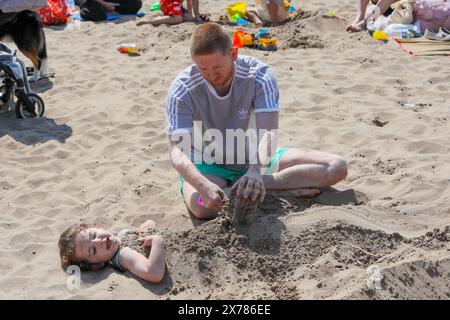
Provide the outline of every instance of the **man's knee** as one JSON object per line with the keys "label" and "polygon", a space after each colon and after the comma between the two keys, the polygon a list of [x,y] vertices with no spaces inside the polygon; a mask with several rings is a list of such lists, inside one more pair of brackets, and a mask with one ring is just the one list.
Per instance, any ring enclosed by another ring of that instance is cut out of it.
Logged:
{"label": "man's knee", "polygon": [[335,156],[335,158],[331,161],[330,162],[327,171],[326,184],[329,185],[333,185],[345,179],[348,173],[347,166],[346,162],[344,158],[340,156]]}

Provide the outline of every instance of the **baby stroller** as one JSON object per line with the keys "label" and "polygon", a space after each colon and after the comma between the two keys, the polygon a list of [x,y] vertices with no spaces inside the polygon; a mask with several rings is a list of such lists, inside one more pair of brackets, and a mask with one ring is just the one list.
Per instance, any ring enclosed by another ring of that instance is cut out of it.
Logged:
{"label": "baby stroller", "polygon": [[35,93],[31,92],[26,69],[23,63],[16,55],[16,50],[11,49],[2,43],[0,43],[0,101],[6,104],[10,101],[14,103],[15,98],[15,113],[18,118],[33,118],[42,117],[45,110],[44,101]]}

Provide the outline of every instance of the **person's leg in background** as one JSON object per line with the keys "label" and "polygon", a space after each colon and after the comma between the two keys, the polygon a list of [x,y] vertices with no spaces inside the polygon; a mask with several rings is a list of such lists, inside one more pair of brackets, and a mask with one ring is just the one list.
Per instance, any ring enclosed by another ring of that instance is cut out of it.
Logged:
{"label": "person's leg in background", "polygon": [[246,11],[246,15],[249,21],[253,23],[258,26],[262,26],[263,24],[263,23],[259,17],[256,8],[248,8]]}
{"label": "person's leg in background", "polygon": [[271,26],[273,27],[278,26],[278,16],[279,4],[280,0],[270,0],[270,1],[267,5],[267,9],[269,13],[271,21]]}
{"label": "person's leg in background", "polygon": [[150,24],[154,26],[158,26],[163,24],[172,25],[181,24],[179,23],[185,22],[185,15],[181,16],[182,15],[177,15],[173,16],[159,16],[155,18],[150,18],[152,19],[144,21],[140,21],[135,25],[140,26]]}
{"label": "person's leg in background", "polygon": [[358,5],[356,18],[355,19],[351,25],[347,27],[347,31],[353,32],[358,31],[360,30],[360,26],[361,24],[364,20],[366,9],[370,1],[371,0],[358,0]]}
{"label": "person's leg in background", "polygon": [[191,0],[192,2],[193,11],[193,15],[195,19],[200,19],[199,4],[199,0]]}
{"label": "person's leg in background", "polygon": [[347,27],[347,31],[352,32],[356,32],[361,31],[365,29],[368,21],[372,21],[376,19],[379,15],[385,14],[393,3],[397,2],[399,0],[379,0],[375,2],[376,4],[366,18],[364,17],[366,12],[367,6],[370,0],[359,0],[359,5],[357,19],[351,25]]}

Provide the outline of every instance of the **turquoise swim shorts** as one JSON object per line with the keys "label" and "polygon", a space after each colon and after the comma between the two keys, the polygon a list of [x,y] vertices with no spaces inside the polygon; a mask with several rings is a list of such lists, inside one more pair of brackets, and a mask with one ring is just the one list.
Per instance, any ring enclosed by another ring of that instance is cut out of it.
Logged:
{"label": "turquoise swim shorts", "polygon": [[[244,175],[247,171],[247,169],[228,169],[216,164],[199,163],[195,165],[199,172],[203,174],[209,174],[217,176],[226,180],[230,182],[234,182],[238,178]],[[288,147],[279,147],[275,152],[271,160],[269,165],[264,173],[265,175],[272,174],[275,168],[279,162],[282,156],[288,151]],[[181,194],[183,194],[184,178],[180,175],[180,188]]]}

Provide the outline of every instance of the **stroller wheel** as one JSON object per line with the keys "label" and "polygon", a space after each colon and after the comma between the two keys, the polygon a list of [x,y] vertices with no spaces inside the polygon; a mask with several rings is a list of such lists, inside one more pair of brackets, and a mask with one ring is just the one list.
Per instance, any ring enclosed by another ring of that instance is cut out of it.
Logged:
{"label": "stroller wheel", "polygon": [[9,101],[9,97],[7,95],[7,89],[5,85],[0,85],[0,99],[3,103],[7,103]]}
{"label": "stroller wheel", "polygon": [[12,93],[14,85],[9,83],[0,83],[0,99],[3,103],[7,103],[11,98]]}
{"label": "stroller wheel", "polygon": [[42,117],[45,111],[45,107],[44,102],[37,94],[31,93],[26,95],[28,96],[27,97],[30,101],[34,108],[36,114],[34,117],[27,108],[22,100],[23,99],[19,99],[16,104],[15,107],[16,116],[19,118],[30,118],[35,117],[37,118]]}

